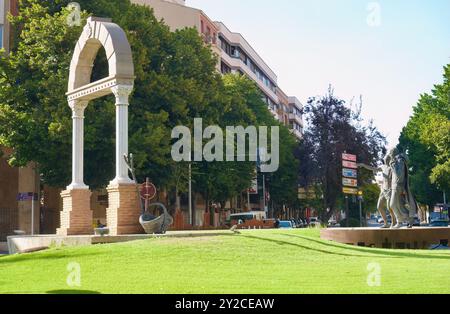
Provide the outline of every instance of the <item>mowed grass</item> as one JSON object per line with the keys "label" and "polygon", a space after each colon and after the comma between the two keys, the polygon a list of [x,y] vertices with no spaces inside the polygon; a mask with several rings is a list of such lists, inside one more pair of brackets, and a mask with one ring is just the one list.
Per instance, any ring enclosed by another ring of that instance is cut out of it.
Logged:
{"label": "mowed grass", "polygon": [[[158,293],[209,294],[213,293],[234,294],[293,293],[446,293],[450,293],[450,251],[383,250],[354,247],[321,240],[318,230],[268,230],[264,231],[245,231],[238,235],[177,239],[156,239],[109,245],[56,249],[31,254],[0,257],[0,293]],[[71,287],[66,283],[69,275],[68,267],[69,263],[79,263],[81,273],[81,287]],[[367,282],[376,282],[377,275],[368,271],[368,264],[380,265],[380,286],[371,286]]]}

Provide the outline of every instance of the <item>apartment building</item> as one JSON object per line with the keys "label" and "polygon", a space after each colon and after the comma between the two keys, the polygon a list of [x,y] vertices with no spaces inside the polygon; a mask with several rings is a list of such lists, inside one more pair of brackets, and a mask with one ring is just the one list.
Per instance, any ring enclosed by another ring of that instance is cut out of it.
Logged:
{"label": "apartment building", "polygon": [[[220,49],[217,44],[217,39],[218,29],[215,23],[201,10],[185,6],[185,0],[167,0],[163,1],[159,0],[131,0],[132,3],[149,6],[149,7],[153,8],[155,16],[160,20],[164,20],[165,24],[173,31],[189,27],[195,27],[199,32],[206,44],[210,44],[214,53],[220,56]],[[219,65],[218,66],[218,70],[220,70]]]}
{"label": "apartment building", "polygon": [[132,2],[137,4],[146,5],[153,8],[155,16],[159,19],[162,20],[173,30],[181,29],[187,27],[195,27],[202,36],[207,44],[211,44],[212,49],[220,58],[218,69],[222,74],[231,73],[239,73],[245,75],[256,83],[263,95],[263,99],[267,104],[270,111],[275,118],[292,129],[292,133],[300,140],[302,138],[303,122],[300,102],[294,97],[287,96],[279,87],[277,83],[277,76],[274,72],[240,33],[233,32],[222,22],[213,22],[202,10],[190,7],[186,5],[184,0],[132,0]]}
{"label": "apartment building", "polygon": [[7,17],[8,13],[16,14],[18,9],[18,0],[0,0],[0,49],[5,49],[6,52],[9,52],[12,35],[10,29],[10,24]]}
{"label": "apartment building", "polygon": [[289,113],[288,119],[291,130],[296,137],[300,139],[303,137],[304,128],[304,124],[302,116],[303,116],[302,111],[303,113],[303,106],[299,100],[295,97],[289,97],[288,99]]}

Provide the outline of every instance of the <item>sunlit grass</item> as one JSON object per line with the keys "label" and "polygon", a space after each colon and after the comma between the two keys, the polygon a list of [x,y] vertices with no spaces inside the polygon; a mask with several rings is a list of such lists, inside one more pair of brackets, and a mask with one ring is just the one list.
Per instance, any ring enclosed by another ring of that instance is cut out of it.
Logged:
{"label": "sunlit grass", "polygon": [[[450,293],[450,253],[446,251],[424,251],[372,249],[347,246],[321,240],[318,230],[269,230],[265,231],[245,231],[238,235],[197,238],[145,240],[127,243],[58,249],[24,255],[0,257],[0,293],[199,293],[399,293]],[[79,263],[81,271],[81,287],[72,287],[67,284],[68,271],[67,267],[71,262]],[[369,273],[367,268],[370,263],[377,263],[381,266],[380,285],[372,287],[367,284]]]}

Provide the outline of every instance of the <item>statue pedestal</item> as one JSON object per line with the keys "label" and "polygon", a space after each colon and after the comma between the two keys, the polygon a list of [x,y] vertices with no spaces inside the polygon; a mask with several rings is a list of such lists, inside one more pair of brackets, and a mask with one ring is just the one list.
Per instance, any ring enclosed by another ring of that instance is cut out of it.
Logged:
{"label": "statue pedestal", "polygon": [[330,228],[321,230],[321,239],[328,240],[344,244],[366,247],[371,247],[389,249],[429,249],[431,246],[440,244],[445,245],[450,242],[450,227],[433,228],[427,227],[415,227],[411,229],[404,228],[400,229],[361,228]]}
{"label": "statue pedestal", "polygon": [[87,189],[81,189],[79,190],[67,190],[62,192],[61,196],[63,200],[63,209],[60,218],[61,222],[60,226],[57,230],[57,234],[62,236],[77,235],[91,235],[94,233],[93,224],[93,213],[90,208],[90,198],[92,193]]}
{"label": "statue pedestal", "polygon": [[139,218],[142,215],[135,184],[120,184],[118,185],[110,185],[107,189],[108,193],[109,205],[107,209],[107,225],[110,231],[110,235],[122,235],[141,234],[145,233],[139,222]]}

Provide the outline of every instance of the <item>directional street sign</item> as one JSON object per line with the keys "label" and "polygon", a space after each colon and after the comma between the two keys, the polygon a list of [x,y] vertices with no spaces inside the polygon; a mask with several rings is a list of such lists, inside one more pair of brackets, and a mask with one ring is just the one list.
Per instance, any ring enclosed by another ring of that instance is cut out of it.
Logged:
{"label": "directional street sign", "polygon": [[342,172],[342,176],[343,194],[358,195],[358,172],[357,157],[356,155],[344,153],[342,156],[342,165],[343,167]]}
{"label": "directional street sign", "polygon": [[357,157],[356,155],[348,154],[344,153],[343,155],[342,153],[342,159],[348,161],[356,162],[357,161]]}
{"label": "directional street sign", "polygon": [[343,193],[345,194],[358,195],[358,189],[354,188],[350,188],[344,187],[343,189]]}
{"label": "directional street sign", "polygon": [[357,170],[345,168],[343,168],[343,177],[351,178],[356,179],[358,176]]}
{"label": "directional street sign", "polygon": [[358,169],[357,163],[356,162],[346,161],[344,160],[342,161],[343,167],[353,169]]}
{"label": "directional street sign", "polygon": [[354,179],[344,178],[342,179],[343,185],[344,186],[349,187],[353,187],[357,188],[358,186],[358,180]]}

